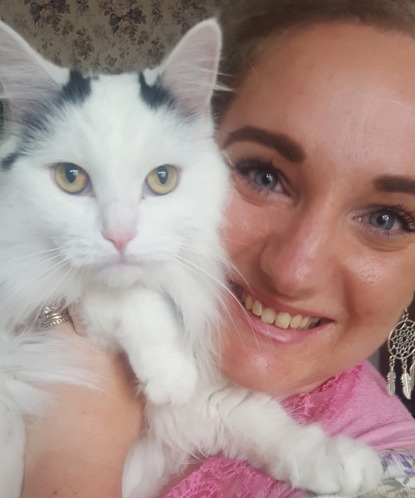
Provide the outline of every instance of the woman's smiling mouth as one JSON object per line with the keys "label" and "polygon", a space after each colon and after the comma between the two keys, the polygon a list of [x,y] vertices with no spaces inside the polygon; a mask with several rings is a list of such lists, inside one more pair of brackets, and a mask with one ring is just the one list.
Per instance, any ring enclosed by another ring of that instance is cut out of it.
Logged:
{"label": "woman's smiling mouth", "polygon": [[313,316],[309,316],[305,314],[293,314],[286,311],[278,311],[264,304],[259,300],[255,298],[238,284],[231,282],[232,288],[240,303],[249,314],[244,314],[246,319],[250,324],[252,330],[265,337],[287,343],[294,343],[299,342],[307,336],[304,332],[313,331],[325,323],[330,321],[321,317]]}

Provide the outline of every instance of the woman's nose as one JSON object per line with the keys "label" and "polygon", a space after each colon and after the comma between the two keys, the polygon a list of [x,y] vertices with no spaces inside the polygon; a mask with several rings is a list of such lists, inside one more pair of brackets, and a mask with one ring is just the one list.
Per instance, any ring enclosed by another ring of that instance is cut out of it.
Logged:
{"label": "woman's nose", "polygon": [[340,248],[337,236],[334,232],[336,228],[327,217],[321,216],[316,213],[309,213],[308,215],[296,217],[283,227],[276,227],[267,237],[260,256],[260,267],[265,276],[267,283],[273,291],[287,298],[303,298],[317,291],[333,284],[331,280],[339,276],[336,266],[341,257],[339,253]]}

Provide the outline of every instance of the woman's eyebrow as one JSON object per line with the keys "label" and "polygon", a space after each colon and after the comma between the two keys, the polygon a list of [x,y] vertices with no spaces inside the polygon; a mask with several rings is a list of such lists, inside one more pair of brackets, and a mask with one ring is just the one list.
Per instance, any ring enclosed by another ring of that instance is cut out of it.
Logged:
{"label": "woman's eyebrow", "polygon": [[400,176],[392,176],[386,175],[375,179],[374,181],[374,185],[376,189],[382,192],[390,192],[415,194],[415,180],[411,178]]}
{"label": "woman's eyebrow", "polygon": [[292,162],[299,163],[303,161],[305,157],[305,154],[301,146],[299,145],[293,140],[285,135],[266,131],[262,129],[250,126],[245,126],[229,133],[224,145],[226,147],[235,142],[240,141],[256,142],[274,149],[286,159]]}

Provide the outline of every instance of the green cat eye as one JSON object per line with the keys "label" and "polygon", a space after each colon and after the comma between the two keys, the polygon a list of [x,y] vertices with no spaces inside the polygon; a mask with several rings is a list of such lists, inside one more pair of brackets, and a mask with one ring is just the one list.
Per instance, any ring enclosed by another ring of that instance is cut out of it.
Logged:
{"label": "green cat eye", "polygon": [[56,182],[61,189],[68,193],[74,194],[79,193],[84,190],[88,183],[89,178],[86,172],[80,167],[72,163],[63,162],[56,165],[54,173]]}
{"label": "green cat eye", "polygon": [[146,182],[151,191],[158,195],[164,195],[172,191],[176,187],[178,180],[178,173],[177,168],[171,165],[163,165],[156,168],[149,173],[146,178]]}

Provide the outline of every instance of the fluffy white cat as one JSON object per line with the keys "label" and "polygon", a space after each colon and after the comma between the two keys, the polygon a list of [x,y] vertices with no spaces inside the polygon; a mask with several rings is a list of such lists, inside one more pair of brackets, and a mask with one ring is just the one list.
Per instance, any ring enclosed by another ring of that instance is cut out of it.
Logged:
{"label": "fluffy white cat", "polygon": [[56,381],[81,382],[70,366],[65,368],[64,353],[48,335],[38,333],[33,320],[46,303],[72,304],[91,340],[115,352],[125,351],[146,395],[146,429],[126,461],[123,483],[124,498],[153,497],[171,475],[183,469],[191,455],[224,453],[227,457],[243,459],[292,485],[322,493],[356,494],[375,486],[382,470],[374,452],[365,446],[342,437],[329,439],[318,426],[299,426],[290,419],[275,400],[233,385],[219,374],[214,352],[220,329],[221,298],[225,282],[226,259],[218,235],[228,190],[228,171],[215,144],[210,104],[215,85],[221,42],[220,28],[213,19],[193,27],[159,67],[136,74],[84,76],[44,61],[13,29],[0,24],[0,81],[13,111],[7,140],[1,148],[0,187],[0,488],[5,498],[17,498],[20,492],[25,439],[23,416],[37,411],[44,401],[36,384]]}

